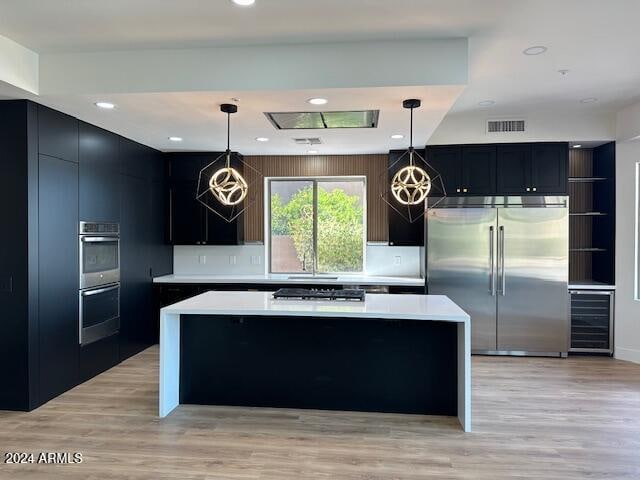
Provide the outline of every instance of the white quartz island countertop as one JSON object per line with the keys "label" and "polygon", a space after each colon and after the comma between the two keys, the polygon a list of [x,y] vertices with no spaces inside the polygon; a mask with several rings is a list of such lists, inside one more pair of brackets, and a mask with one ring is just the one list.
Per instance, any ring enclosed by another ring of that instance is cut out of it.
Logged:
{"label": "white quartz island countertop", "polygon": [[409,320],[432,322],[452,322],[457,324],[457,339],[453,347],[457,352],[457,375],[458,417],[464,431],[471,431],[471,363],[470,316],[446,296],[436,295],[413,295],[367,294],[364,302],[350,301],[272,299],[272,292],[210,291],[163,308],[160,312],[160,368],[159,415],[164,418],[179,405],[180,399],[181,315],[207,315],[207,321],[215,321],[215,316],[225,317],[232,316],[291,316],[312,321],[321,317],[334,318],[374,319]]}
{"label": "white quartz island countertop", "polygon": [[295,300],[273,299],[272,292],[240,292],[228,291],[222,292],[210,291],[163,308],[162,313],[192,314],[197,315],[230,315],[334,317],[446,321],[459,322],[469,322],[469,317],[463,310],[447,297],[442,295],[404,295],[370,294],[365,297],[365,301]]}
{"label": "white quartz island countertop", "polygon": [[154,278],[154,283],[183,284],[296,284],[312,285],[317,284],[325,285],[329,284],[344,285],[370,285],[423,287],[426,279],[418,277],[378,276],[356,275],[332,276],[296,276],[272,274],[252,275],[177,275],[172,274]]}

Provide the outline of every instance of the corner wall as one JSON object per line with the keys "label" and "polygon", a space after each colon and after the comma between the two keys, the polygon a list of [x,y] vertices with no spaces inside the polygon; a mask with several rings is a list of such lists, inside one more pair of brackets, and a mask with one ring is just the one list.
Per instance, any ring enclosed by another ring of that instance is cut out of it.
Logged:
{"label": "corner wall", "polygon": [[640,301],[635,299],[636,241],[637,216],[636,203],[637,188],[636,165],[640,160],[640,102],[619,112],[617,119],[616,176],[616,275],[615,352],[615,358],[640,363]]}

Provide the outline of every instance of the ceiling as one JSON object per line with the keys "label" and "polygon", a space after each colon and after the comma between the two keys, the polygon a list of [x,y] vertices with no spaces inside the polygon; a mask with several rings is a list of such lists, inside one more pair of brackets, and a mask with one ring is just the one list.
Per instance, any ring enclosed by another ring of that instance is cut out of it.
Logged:
{"label": "ceiling", "polygon": [[[126,136],[135,131],[135,140],[166,151],[192,150],[199,151],[226,149],[226,115],[219,111],[220,103],[237,103],[239,111],[231,116],[231,147],[246,155],[259,154],[303,154],[312,149],[321,154],[381,153],[393,148],[406,148],[409,140],[409,112],[402,107],[402,100],[415,97],[423,99],[423,105],[415,115],[414,127],[416,133],[416,143],[424,144],[425,135],[430,136],[461,92],[463,87],[447,86],[403,87],[255,92],[189,92],[109,95],[109,99],[118,106],[113,110],[100,110],[93,105],[100,97],[75,96],[47,97],[47,105],[63,110],[82,119]],[[379,109],[380,115],[377,129],[277,130],[262,112],[281,111],[284,105],[287,111],[303,111]],[[296,145],[292,139],[300,137],[320,137],[323,144],[311,146]],[[325,106],[309,105],[305,100],[317,96],[325,97],[331,101]],[[183,137],[183,142],[175,143],[168,140],[169,136]],[[395,140],[389,138],[394,134],[403,134],[406,138]],[[267,137],[269,142],[257,142],[256,137]]]}
{"label": "ceiling", "polygon": [[[0,0],[0,33],[39,53],[202,47],[212,46],[353,41],[464,36],[469,38],[469,84],[448,113],[453,117],[468,114],[492,116],[519,115],[540,111],[552,118],[556,112],[572,111],[576,116],[616,111],[640,98],[640,64],[637,60],[637,47],[640,43],[640,2],[636,0],[405,0],[384,1],[364,0],[256,0],[255,6],[241,9],[227,0],[109,0]],[[144,94],[117,99],[119,116],[117,121],[82,106],[83,97],[42,99],[67,111],[82,110],[85,119],[104,118],[103,127],[115,124],[132,126],[136,139],[166,150],[166,134],[184,135],[183,149],[211,148],[219,142],[208,134],[215,121],[215,102],[227,93],[155,95]],[[414,92],[363,92],[372,97],[358,96],[363,103],[349,108],[382,108],[381,128],[374,140],[375,148],[392,147],[387,134],[406,124],[396,122],[397,99]],[[241,95],[241,112],[257,111],[254,119],[238,120],[238,129],[247,128],[246,138],[237,138],[242,150],[253,151],[252,137],[266,125],[257,101],[264,102],[264,92],[251,92]],[[344,151],[338,147],[330,153],[349,153],[372,148],[371,132],[331,132],[331,141],[344,142]],[[296,110],[301,97],[294,92],[270,96],[276,102],[282,102],[276,110]],[[549,51],[539,56],[524,56],[521,51],[533,45],[545,45]],[[425,111],[425,132],[428,138],[438,113]],[[331,92],[332,108],[342,104],[342,92]],[[278,137],[268,148],[286,146],[286,140]],[[496,101],[491,107],[477,105],[484,100]],[[597,102],[581,104],[583,98],[597,98]],[[382,127],[384,117],[388,123],[394,127]],[[451,100],[451,92],[441,93],[445,97]],[[263,135],[277,137],[274,131]]]}

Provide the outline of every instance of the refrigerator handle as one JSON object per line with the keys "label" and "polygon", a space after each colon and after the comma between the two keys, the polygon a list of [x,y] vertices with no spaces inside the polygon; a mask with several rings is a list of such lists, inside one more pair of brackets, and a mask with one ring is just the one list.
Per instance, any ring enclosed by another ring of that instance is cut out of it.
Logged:
{"label": "refrigerator handle", "polygon": [[495,274],[494,241],[494,227],[490,225],[489,232],[489,242],[490,240],[489,247],[490,245],[489,254],[490,273],[489,280],[489,289],[491,296],[496,296],[495,285]]}
{"label": "refrigerator handle", "polygon": [[500,294],[505,297],[506,293],[506,287],[505,264],[505,233],[504,226],[499,226],[499,235],[498,239],[499,247],[500,276],[500,283],[501,285],[500,290]]}

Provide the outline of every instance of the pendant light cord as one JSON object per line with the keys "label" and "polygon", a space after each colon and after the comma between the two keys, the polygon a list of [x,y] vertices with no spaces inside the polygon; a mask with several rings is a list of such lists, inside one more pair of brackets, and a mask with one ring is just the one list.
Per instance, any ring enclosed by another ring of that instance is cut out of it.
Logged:
{"label": "pendant light cord", "polygon": [[230,114],[231,113],[227,112],[227,136],[226,167],[230,168],[231,164],[230,145]]}
{"label": "pendant light cord", "polygon": [[409,156],[409,160],[410,166],[414,166],[413,149],[413,115],[414,107],[410,108],[410,141]]}

